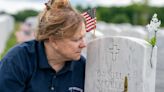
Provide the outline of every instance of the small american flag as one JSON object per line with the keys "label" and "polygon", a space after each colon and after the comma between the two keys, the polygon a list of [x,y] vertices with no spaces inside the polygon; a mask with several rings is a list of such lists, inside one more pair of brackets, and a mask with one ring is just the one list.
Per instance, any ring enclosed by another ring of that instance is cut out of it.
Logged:
{"label": "small american flag", "polygon": [[86,23],[86,31],[88,32],[94,29],[96,29],[96,9],[94,8],[92,9],[91,9],[81,14],[83,16],[84,16]]}

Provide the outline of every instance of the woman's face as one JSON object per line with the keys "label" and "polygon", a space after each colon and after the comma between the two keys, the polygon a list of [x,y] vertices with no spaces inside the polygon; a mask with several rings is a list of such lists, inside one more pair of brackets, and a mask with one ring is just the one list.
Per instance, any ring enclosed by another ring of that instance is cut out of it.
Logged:
{"label": "woman's face", "polygon": [[85,29],[85,25],[86,24],[82,23],[82,27],[80,28],[79,29],[75,34],[75,35],[70,38],[67,38],[59,40],[56,41],[56,50],[62,57],[63,55],[63,58],[70,60],[76,60],[80,59],[81,52],[84,47],[86,47],[86,44],[84,39],[86,31]]}

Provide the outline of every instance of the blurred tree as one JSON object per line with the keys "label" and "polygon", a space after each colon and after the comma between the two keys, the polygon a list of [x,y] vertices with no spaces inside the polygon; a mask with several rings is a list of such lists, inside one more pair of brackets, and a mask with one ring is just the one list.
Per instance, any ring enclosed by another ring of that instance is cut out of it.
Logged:
{"label": "blurred tree", "polygon": [[21,21],[22,22],[28,17],[33,16],[37,16],[39,12],[34,10],[24,10],[17,13],[18,14],[13,15],[16,20],[17,21]]}
{"label": "blurred tree", "polygon": [[144,0],[143,9],[143,11],[141,17],[143,21],[142,20],[142,25],[146,25],[149,21],[148,19],[149,15],[149,0]]}
{"label": "blurred tree", "polygon": [[[153,14],[156,13],[158,14],[158,18],[162,21],[161,26],[164,26],[164,22],[163,24],[164,19],[163,14],[164,16],[164,7],[152,7],[148,5],[149,1],[150,0],[145,0],[144,2],[146,3],[140,2],[136,2],[131,5],[122,7],[99,7],[101,6],[97,7],[97,9],[96,16],[98,21],[103,21],[109,23],[119,23],[128,22],[134,25],[144,25],[148,24],[148,23],[150,20]],[[82,7],[78,8],[82,11],[82,10],[85,11],[90,8],[90,7],[83,9]]]}
{"label": "blurred tree", "polygon": [[111,21],[111,22],[116,23],[129,23],[130,21],[127,15],[123,14],[118,14],[112,18]]}
{"label": "blurred tree", "polygon": [[97,7],[97,10],[96,15],[97,19],[102,21],[109,22],[111,18],[112,14],[112,12],[109,8],[105,7]]}
{"label": "blurred tree", "polygon": [[85,9],[79,5],[75,7],[77,8],[76,9],[81,12],[84,12]]}

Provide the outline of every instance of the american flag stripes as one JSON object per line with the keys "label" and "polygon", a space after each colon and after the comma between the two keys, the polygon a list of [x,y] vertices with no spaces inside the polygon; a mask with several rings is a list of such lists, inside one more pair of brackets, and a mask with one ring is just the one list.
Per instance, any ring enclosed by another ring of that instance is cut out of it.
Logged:
{"label": "american flag stripes", "polygon": [[94,8],[92,9],[91,9],[81,14],[83,16],[84,16],[86,23],[86,31],[88,32],[94,29],[96,29],[96,9]]}

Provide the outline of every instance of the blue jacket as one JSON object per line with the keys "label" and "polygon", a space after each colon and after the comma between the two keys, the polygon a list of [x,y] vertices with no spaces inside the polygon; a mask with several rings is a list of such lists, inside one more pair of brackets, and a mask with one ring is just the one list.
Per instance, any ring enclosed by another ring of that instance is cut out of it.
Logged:
{"label": "blue jacket", "polygon": [[26,42],[22,44],[16,46],[11,49],[8,53],[2,60],[2,62],[0,66],[0,92],[83,92],[84,88],[85,65],[85,59],[82,55],[79,61],[67,61],[63,69],[57,73],[51,68],[49,64],[44,51],[44,47],[43,42],[39,42],[34,40],[32,41]]}

